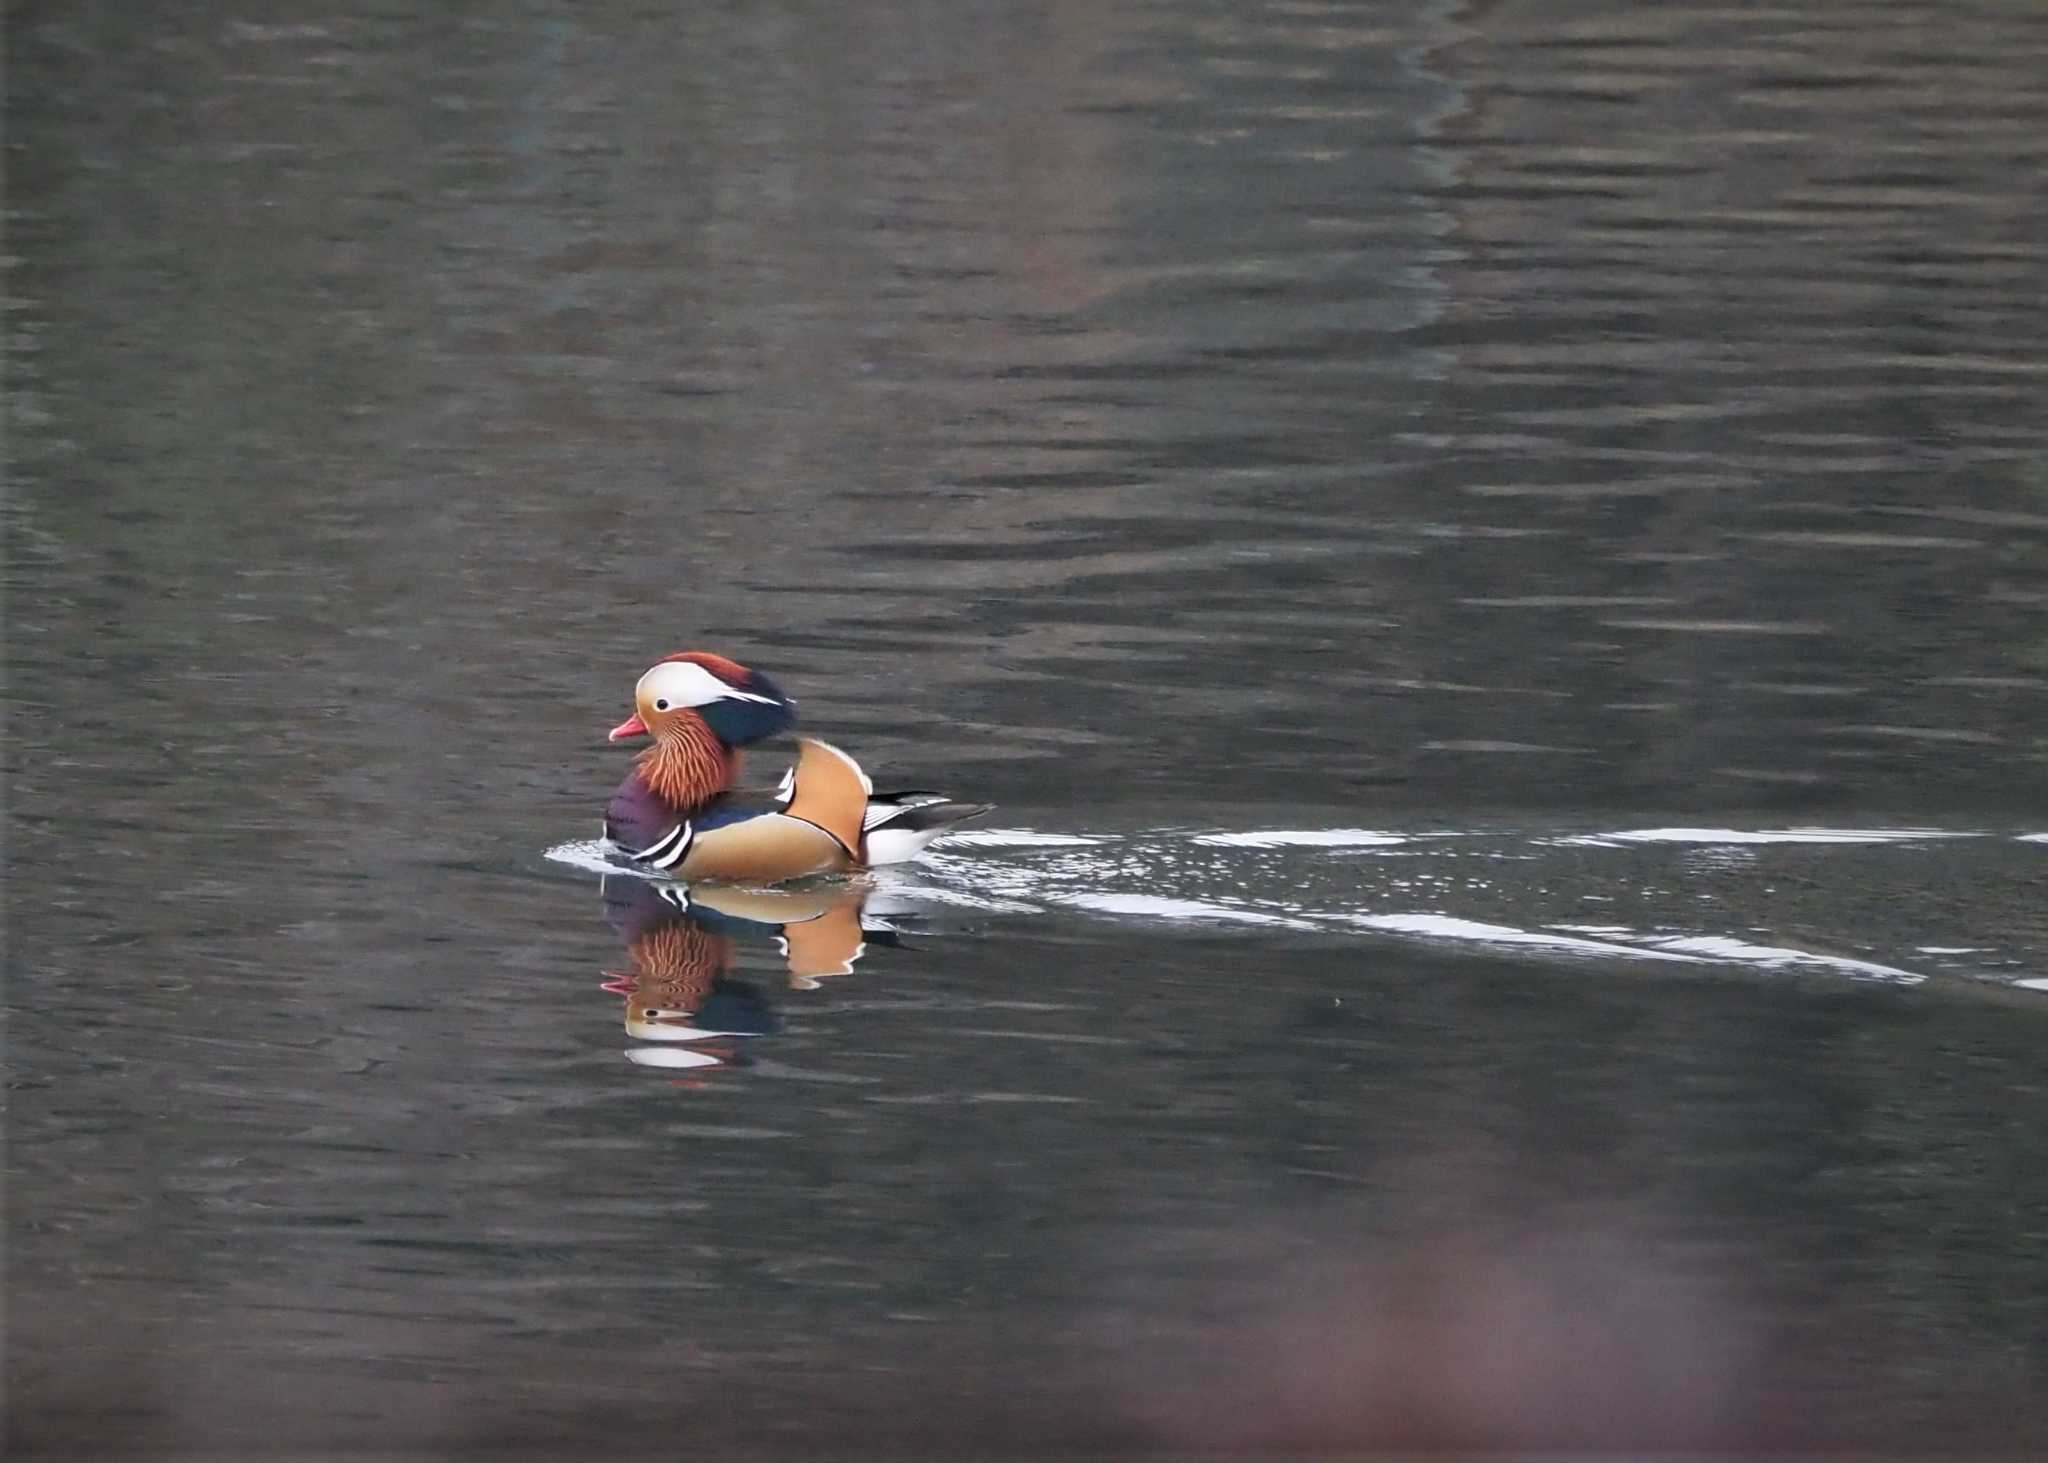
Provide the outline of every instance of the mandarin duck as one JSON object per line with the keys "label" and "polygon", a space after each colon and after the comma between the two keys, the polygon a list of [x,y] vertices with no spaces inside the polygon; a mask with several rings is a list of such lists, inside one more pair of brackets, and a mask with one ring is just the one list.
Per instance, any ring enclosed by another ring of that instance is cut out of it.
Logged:
{"label": "mandarin duck", "polygon": [[795,704],[766,676],[716,654],[682,651],[655,664],[635,684],[635,713],[610,732],[610,740],[652,738],[607,808],[603,827],[607,841],[630,860],[682,879],[769,884],[821,873],[853,870],[908,860],[955,824],[988,811],[992,805],[962,803],[922,789],[881,794],[852,757],[825,742],[800,737],[798,757],[771,802],[757,802],[735,791],[743,748],[795,726]]}

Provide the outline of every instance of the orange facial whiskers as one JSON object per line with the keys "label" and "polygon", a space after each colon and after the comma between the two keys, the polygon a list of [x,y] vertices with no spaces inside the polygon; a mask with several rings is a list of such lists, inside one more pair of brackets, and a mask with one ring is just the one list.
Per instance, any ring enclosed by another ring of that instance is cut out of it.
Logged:
{"label": "orange facial whiskers", "polygon": [[738,774],[737,757],[697,714],[685,712],[657,734],[654,744],[641,754],[636,763],[642,781],[663,800],[683,813],[691,812],[732,787]]}

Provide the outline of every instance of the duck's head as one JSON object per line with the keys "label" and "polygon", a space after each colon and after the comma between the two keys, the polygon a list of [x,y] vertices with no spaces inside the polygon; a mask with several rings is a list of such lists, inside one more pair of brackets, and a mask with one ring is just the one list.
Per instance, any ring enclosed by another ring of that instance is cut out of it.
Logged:
{"label": "duck's head", "polygon": [[645,672],[634,688],[635,713],[609,732],[611,742],[648,735],[658,743],[684,740],[703,726],[728,747],[742,747],[791,728],[795,723],[795,705],[768,677],[714,653],[690,651],[668,656]]}

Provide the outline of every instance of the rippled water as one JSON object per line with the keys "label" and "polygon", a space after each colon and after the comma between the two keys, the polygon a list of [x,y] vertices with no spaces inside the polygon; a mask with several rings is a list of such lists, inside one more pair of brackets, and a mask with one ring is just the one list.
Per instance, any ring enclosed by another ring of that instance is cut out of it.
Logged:
{"label": "rippled water", "polygon": [[[8,17],[9,1443],[53,1449],[705,1449],[758,1454],[1417,1445],[2007,1445],[2048,1437],[2039,1037],[2048,1015],[2048,314],[2048,22],[2036,5],[1080,4],[382,9],[344,3],[244,13],[27,5]],[[676,890],[604,871],[583,846],[620,764],[601,739],[648,660],[693,645],[766,667],[874,770],[1001,805],[920,865],[776,896]]]}

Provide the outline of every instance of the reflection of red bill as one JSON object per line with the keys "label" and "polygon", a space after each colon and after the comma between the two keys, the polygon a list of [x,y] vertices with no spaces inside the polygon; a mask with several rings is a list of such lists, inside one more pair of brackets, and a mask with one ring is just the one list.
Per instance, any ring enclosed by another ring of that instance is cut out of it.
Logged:
{"label": "reflection of red bill", "polygon": [[608,978],[600,984],[600,989],[615,995],[628,996],[637,992],[639,984],[633,974],[627,973],[606,971],[601,973]]}

